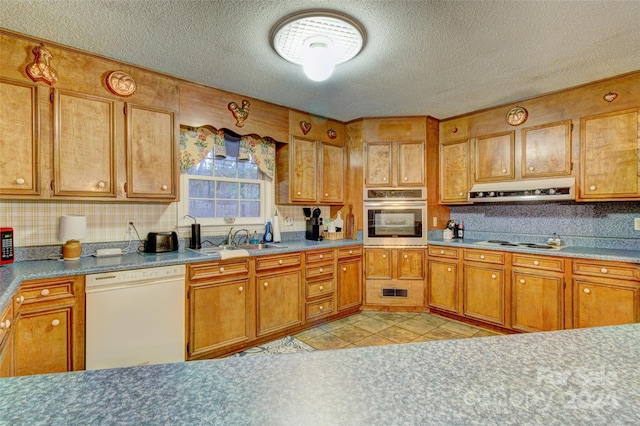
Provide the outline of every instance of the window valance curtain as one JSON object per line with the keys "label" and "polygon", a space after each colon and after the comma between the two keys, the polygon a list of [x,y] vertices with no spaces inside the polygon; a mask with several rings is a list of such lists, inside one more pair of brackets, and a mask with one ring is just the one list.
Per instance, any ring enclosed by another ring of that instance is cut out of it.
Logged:
{"label": "window valance curtain", "polygon": [[254,134],[240,136],[226,129],[218,129],[207,125],[196,128],[180,125],[180,170],[185,171],[199,163],[212,151],[214,156],[218,158],[224,158],[228,155],[237,157],[239,161],[247,161],[251,158],[261,171],[272,179],[274,175],[276,145],[274,140],[267,137],[263,138]]}

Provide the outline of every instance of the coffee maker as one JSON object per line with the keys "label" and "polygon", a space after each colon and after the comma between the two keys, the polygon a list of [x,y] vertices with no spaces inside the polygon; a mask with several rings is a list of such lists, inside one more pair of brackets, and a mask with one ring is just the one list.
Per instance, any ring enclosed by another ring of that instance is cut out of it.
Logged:
{"label": "coffee maker", "polygon": [[314,208],[312,211],[311,208],[303,208],[305,216],[306,222],[306,239],[309,240],[319,241],[323,240],[321,233],[323,222],[321,217],[320,219],[321,210],[318,208]]}

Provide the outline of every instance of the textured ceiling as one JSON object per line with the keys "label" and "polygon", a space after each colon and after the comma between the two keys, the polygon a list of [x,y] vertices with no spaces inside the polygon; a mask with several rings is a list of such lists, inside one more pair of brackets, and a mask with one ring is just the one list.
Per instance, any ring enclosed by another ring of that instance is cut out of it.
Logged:
{"label": "textured ceiling", "polygon": [[[0,5],[0,27],[96,53],[237,93],[345,121],[361,117],[405,115],[430,115],[441,119],[640,69],[640,1],[418,1],[330,0],[1,0]],[[332,9],[347,13],[361,22],[367,31],[368,41],[363,51],[353,61],[338,66],[330,80],[319,83],[306,79],[299,66],[284,61],[270,47],[268,37],[270,29],[280,18],[293,12],[312,8]]]}

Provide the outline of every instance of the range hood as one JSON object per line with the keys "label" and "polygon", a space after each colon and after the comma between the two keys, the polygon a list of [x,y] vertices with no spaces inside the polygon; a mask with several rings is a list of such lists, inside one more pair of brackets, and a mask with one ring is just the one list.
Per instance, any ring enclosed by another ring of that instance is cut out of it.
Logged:
{"label": "range hood", "polygon": [[498,202],[539,201],[552,201],[575,200],[575,177],[529,180],[486,183],[480,183],[473,186],[468,194],[468,201],[475,203]]}

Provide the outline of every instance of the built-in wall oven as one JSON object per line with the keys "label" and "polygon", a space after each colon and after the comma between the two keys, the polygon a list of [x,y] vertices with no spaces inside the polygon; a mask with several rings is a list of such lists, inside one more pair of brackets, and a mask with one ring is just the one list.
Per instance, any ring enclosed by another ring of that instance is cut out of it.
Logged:
{"label": "built-in wall oven", "polygon": [[365,225],[363,240],[364,246],[427,246],[427,219],[426,192],[424,188],[406,189],[393,189],[366,189],[364,196],[364,213]]}

